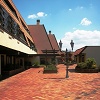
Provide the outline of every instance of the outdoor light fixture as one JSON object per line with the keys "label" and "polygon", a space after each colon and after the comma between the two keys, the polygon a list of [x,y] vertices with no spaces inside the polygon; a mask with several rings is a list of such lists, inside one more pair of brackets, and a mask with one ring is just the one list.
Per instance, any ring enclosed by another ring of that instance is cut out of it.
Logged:
{"label": "outdoor light fixture", "polygon": [[66,78],[70,77],[68,75],[68,59],[69,57],[67,47],[66,49]]}
{"label": "outdoor light fixture", "polygon": [[72,39],[70,44],[72,49],[73,52],[74,43]]}
{"label": "outdoor light fixture", "polygon": [[60,39],[59,45],[60,51],[62,48],[62,44],[63,44],[61,40]]}

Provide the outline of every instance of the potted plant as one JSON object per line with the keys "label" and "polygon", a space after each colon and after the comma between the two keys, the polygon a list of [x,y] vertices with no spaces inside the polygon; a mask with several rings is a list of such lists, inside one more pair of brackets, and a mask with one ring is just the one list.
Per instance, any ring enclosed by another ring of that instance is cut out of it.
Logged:
{"label": "potted plant", "polygon": [[46,65],[48,66],[44,67],[44,69],[43,73],[57,73],[57,67],[53,64],[49,64],[51,65]]}

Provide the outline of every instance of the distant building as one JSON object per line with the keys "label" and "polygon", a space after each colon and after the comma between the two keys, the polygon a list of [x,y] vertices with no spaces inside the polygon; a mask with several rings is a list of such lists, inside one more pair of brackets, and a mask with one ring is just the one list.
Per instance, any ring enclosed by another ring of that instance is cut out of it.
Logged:
{"label": "distant building", "polygon": [[94,58],[95,59],[98,66],[100,66],[100,46],[87,46],[83,47],[79,49],[77,49],[74,53],[75,61],[78,63],[83,62],[88,58]]}
{"label": "distant building", "polygon": [[13,3],[12,0],[0,0],[0,74],[4,75],[3,74],[3,73],[5,70],[9,70],[18,68],[19,67],[24,68],[25,64],[26,61],[27,63],[26,57],[31,57],[28,55],[33,54],[38,54],[36,53],[36,49],[34,43],[34,42],[30,34],[29,28],[28,27],[24,20]]}
{"label": "distant building", "polygon": [[[56,39],[54,34],[53,33],[52,35],[50,30],[48,35],[45,28],[45,26],[40,24],[40,20],[37,20],[37,24],[35,25],[28,25],[29,29],[34,41],[35,45],[37,49],[38,56],[38,60],[40,63],[41,64],[45,64],[47,60],[47,62],[52,62],[52,61],[54,57],[55,55],[57,59],[57,56],[61,56],[58,54],[60,54],[60,50]],[[46,57],[47,54],[47,59]]]}

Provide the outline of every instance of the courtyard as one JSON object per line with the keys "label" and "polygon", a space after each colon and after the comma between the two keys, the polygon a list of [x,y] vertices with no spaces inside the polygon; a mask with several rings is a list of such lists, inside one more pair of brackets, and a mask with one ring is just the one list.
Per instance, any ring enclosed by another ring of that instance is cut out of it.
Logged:
{"label": "courtyard", "polygon": [[99,100],[100,94],[100,73],[75,73],[75,69],[74,71],[76,65],[75,64],[70,66],[68,70],[69,78],[65,78],[66,74],[66,66],[62,64],[58,64],[60,65],[57,65],[58,71],[58,73],[54,74],[43,74],[43,68],[31,68],[25,71],[11,77],[4,80],[0,81],[0,100]]}

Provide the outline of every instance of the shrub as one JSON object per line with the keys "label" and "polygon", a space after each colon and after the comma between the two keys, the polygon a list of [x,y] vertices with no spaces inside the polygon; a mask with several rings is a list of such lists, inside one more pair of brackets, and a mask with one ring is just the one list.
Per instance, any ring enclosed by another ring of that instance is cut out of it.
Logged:
{"label": "shrub", "polygon": [[40,63],[36,62],[35,61],[34,66],[38,66],[39,64]]}
{"label": "shrub", "polygon": [[87,64],[83,62],[79,63],[78,62],[77,68],[85,69],[87,66]]}
{"label": "shrub", "polygon": [[86,61],[86,63],[88,67],[89,68],[93,68],[91,67],[95,68],[94,64],[95,66],[96,64],[96,62],[94,58],[88,58]]}
{"label": "shrub", "polygon": [[76,67],[76,68],[85,69],[96,69],[97,67],[96,62],[94,58],[89,58],[84,62],[78,63]]}
{"label": "shrub", "polygon": [[54,65],[49,65],[46,67],[44,67],[44,70],[57,70],[56,66]]}

